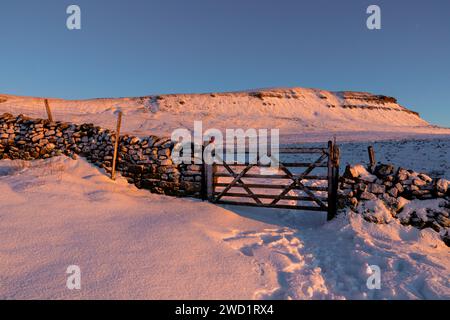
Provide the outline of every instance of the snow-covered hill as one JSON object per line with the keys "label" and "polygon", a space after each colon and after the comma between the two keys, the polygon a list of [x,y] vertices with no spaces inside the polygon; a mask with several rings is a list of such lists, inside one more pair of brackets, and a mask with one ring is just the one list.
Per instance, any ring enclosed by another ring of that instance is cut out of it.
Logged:
{"label": "snow-covered hill", "polygon": [[[227,93],[195,94],[176,94],[131,98],[75,100],[49,99],[56,120],[93,123],[114,129],[116,113],[119,109],[124,112],[124,131],[138,135],[169,135],[175,129],[182,127],[192,129],[194,121],[203,120],[203,129],[212,128],[222,129],[231,128],[280,128],[282,142],[324,141],[335,136],[342,141],[392,138],[431,135],[450,135],[450,129],[440,128],[430,125],[416,113],[400,105],[395,98],[359,92],[333,92],[315,89],[293,88],[281,88]],[[43,98],[14,96],[3,94],[0,98],[0,112],[21,113],[34,117],[46,117]]]}

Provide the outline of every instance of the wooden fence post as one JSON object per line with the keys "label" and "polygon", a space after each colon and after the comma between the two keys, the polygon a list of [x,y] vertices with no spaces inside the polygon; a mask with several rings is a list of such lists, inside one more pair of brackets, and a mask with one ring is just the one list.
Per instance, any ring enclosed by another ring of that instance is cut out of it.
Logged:
{"label": "wooden fence post", "polygon": [[369,162],[370,160],[369,169],[370,173],[373,173],[373,171],[375,168],[376,163],[375,154],[374,150],[372,146],[369,146],[368,148]]}
{"label": "wooden fence post", "polygon": [[44,102],[48,118],[49,121],[52,122],[53,122],[53,118],[49,104],[48,99],[45,99]]}
{"label": "wooden fence post", "polygon": [[337,197],[339,174],[339,162],[340,152],[338,147],[330,140],[328,143],[328,151],[329,155],[328,160],[328,209],[327,220],[330,221],[336,216],[337,212]]}
{"label": "wooden fence post", "polygon": [[116,162],[118,150],[119,143],[120,137],[120,133],[122,117],[122,112],[119,112],[118,114],[116,131],[115,138],[115,142],[113,159],[111,175],[111,179],[114,180],[116,179]]}

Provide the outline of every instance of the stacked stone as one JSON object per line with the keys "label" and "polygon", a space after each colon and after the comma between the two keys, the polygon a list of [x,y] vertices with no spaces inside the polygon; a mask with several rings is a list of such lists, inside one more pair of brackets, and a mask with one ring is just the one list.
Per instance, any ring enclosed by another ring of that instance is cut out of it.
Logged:
{"label": "stacked stone", "polygon": [[[112,167],[115,139],[115,135],[113,131],[89,124],[80,125],[63,122],[52,122],[41,119],[32,119],[22,115],[15,117],[9,114],[3,114],[0,118],[0,159],[19,159],[28,160],[43,159],[64,154],[73,158],[79,155],[84,157],[90,162],[110,172]],[[202,166],[191,164],[174,165],[171,156],[174,145],[170,139],[153,136],[142,138],[134,136],[124,135],[120,137],[117,164],[117,171],[138,187],[148,189],[152,192],[157,193],[178,196],[200,196],[202,176]]]}
{"label": "stacked stone", "polygon": [[5,114],[0,117],[0,159],[21,159],[26,160],[43,159],[62,154],[66,149],[69,153],[70,147],[66,143],[64,136],[64,130],[70,126],[64,123],[50,123],[40,119],[35,120],[22,116],[14,117],[9,114]]}
{"label": "stacked stone", "polygon": [[[447,245],[450,245],[450,181],[443,179],[433,179],[427,175],[402,168],[396,169],[393,165],[387,164],[380,164],[373,170],[373,174],[360,174],[360,170],[355,166],[347,166],[344,175],[340,178],[338,206],[341,210],[347,207],[357,212],[358,205],[364,201],[382,200],[391,213],[394,218],[399,218],[401,223],[405,225],[411,225],[421,229],[430,227],[439,232]],[[442,199],[438,209],[427,208],[427,217],[425,218],[414,213],[407,217],[402,217],[401,212],[407,201],[416,199],[423,200],[438,199]]]}
{"label": "stacked stone", "polygon": [[174,145],[170,139],[151,136],[141,139],[137,137],[124,135],[126,136],[121,137],[120,148],[118,155],[118,169],[122,174],[130,183],[134,183],[137,187],[147,189],[155,193],[163,193],[168,195],[183,196],[200,196],[202,176],[202,167],[192,164],[174,164],[171,156]]}

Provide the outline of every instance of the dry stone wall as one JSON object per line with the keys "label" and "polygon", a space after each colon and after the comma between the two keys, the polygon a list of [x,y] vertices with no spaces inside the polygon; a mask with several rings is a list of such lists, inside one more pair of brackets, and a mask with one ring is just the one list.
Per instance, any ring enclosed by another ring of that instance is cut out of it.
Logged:
{"label": "dry stone wall", "polygon": [[[382,201],[392,217],[398,219],[403,225],[411,225],[420,229],[431,228],[440,234],[445,243],[450,247],[450,181],[443,179],[434,179],[425,174],[402,168],[397,168],[390,164],[380,164],[372,170],[361,165],[347,166],[343,175],[340,179],[338,199],[338,207],[342,209],[349,208],[355,212],[362,213],[366,220],[377,223],[385,223],[386,217],[378,215],[376,210],[368,209],[361,205],[369,201]],[[434,200],[438,200],[438,207],[426,208],[426,214],[422,214],[419,209],[408,214],[403,214],[404,207],[410,200]],[[360,212],[362,207],[364,211]]]}
{"label": "dry stone wall", "polygon": [[[84,157],[93,164],[110,172],[112,167],[115,139],[114,131],[89,124],[76,124],[64,122],[52,122],[42,119],[34,119],[21,115],[16,117],[10,114],[2,114],[0,118],[0,159],[18,159],[27,160],[44,159],[65,154],[71,158]],[[200,197],[202,176],[201,165],[187,164],[176,165],[172,161],[173,142],[168,138],[150,136],[142,138],[128,135],[120,136],[117,164],[117,171],[131,183],[135,184],[139,188],[147,189],[154,193],[178,196]]]}

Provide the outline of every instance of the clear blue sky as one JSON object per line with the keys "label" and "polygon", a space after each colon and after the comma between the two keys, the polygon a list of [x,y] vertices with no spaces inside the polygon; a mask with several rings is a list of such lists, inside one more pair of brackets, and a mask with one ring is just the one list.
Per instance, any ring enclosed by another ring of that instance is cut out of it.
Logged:
{"label": "clear blue sky", "polygon": [[[174,0],[27,0],[0,0],[0,93],[71,98],[138,96],[159,93],[226,91],[265,87],[286,86],[314,87],[332,90],[357,90],[396,96],[403,105],[420,112],[426,120],[450,127],[450,0],[415,1],[411,0],[380,1],[350,0]],[[82,10],[82,31],[69,31],[66,27],[66,7],[71,4],[78,4]],[[382,30],[372,32],[366,28],[366,8],[371,4],[378,4],[382,10]]]}

